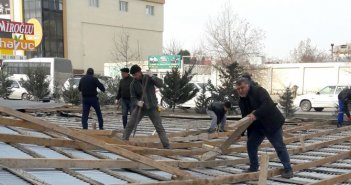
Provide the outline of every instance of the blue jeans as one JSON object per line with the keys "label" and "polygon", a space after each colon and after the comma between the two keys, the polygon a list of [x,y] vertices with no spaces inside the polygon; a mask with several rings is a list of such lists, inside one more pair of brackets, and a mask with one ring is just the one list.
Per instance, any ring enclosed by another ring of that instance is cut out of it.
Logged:
{"label": "blue jeans", "polygon": [[131,100],[125,99],[122,98],[121,100],[122,112],[123,128],[125,128],[127,124],[128,120],[128,112],[131,113]]}
{"label": "blue jeans", "polygon": [[268,132],[263,129],[258,129],[257,127],[253,129],[249,129],[248,134],[247,149],[250,161],[250,169],[253,170],[258,170],[259,165],[258,158],[258,150],[259,146],[263,141],[266,136],[275,149],[276,152],[279,158],[285,169],[289,170],[292,169],[291,167],[289,155],[286,146],[283,141],[283,133],[282,128],[281,128],[274,132]]}
{"label": "blue jeans", "polygon": [[343,101],[339,99],[339,110],[337,118],[338,122],[338,126],[342,126],[342,125],[344,121],[344,105]]}
{"label": "blue jeans", "polygon": [[83,129],[88,129],[88,119],[90,111],[91,106],[92,107],[94,108],[98,118],[99,125],[99,129],[103,129],[103,119],[100,107],[99,101],[97,97],[83,97],[83,110],[82,121],[82,125]]}

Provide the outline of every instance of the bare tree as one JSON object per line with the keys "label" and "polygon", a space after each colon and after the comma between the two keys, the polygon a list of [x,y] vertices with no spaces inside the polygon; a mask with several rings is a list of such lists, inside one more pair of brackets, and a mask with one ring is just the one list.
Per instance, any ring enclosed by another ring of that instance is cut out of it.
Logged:
{"label": "bare tree", "polygon": [[259,55],[263,47],[263,43],[262,42],[265,37],[264,31],[254,27],[248,22],[244,19],[241,19],[238,15],[234,13],[228,0],[223,9],[216,17],[210,18],[207,27],[207,50],[213,54],[217,58],[223,61],[231,63],[236,62],[243,63],[247,61],[249,57]]}
{"label": "bare tree", "polygon": [[113,41],[114,47],[112,53],[113,59],[116,63],[120,63],[125,64],[123,65],[127,67],[129,66],[129,62],[132,61],[139,60],[141,57],[140,53],[140,49],[139,42],[137,42],[138,46],[138,50],[136,51],[132,50],[131,47],[131,38],[129,32],[124,28],[123,27],[119,35],[117,37],[115,34]]}
{"label": "bare tree", "polygon": [[163,54],[168,55],[177,55],[180,51],[182,48],[182,44],[178,41],[174,39],[172,39],[168,42],[169,43],[165,45],[163,49]]}
{"label": "bare tree", "polygon": [[308,38],[305,40],[300,41],[300,42],[297,48],[296,47],[292,53],[292,57],[295,62],[301,63],[318,62],[322,62],[328,59],[328,55],[323,51],[319,50],[317,47],[312,45],[311,43],[311,39]]}

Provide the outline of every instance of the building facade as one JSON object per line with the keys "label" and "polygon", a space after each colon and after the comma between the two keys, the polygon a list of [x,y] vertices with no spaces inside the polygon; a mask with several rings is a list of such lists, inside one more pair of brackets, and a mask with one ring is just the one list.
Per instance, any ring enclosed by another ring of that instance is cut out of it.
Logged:
{"label": "building facade", "polygon": [[[164,16],[164,6],[165,0],[8,0],[11,11],[7,12],[12,21],[21,22],[27,22],[30,18],[35,18],[41,23],[43,31],[43,36],[41,44],[33,51],[16,51],[14,55],[24,55],[28,58],[39,57],[62,57],[71,59],[75,73],[84,73],[88,67],[94,68],[97,73],[103,74],[104,70],[104,63],[118,63],[122,66],[129,65],[133,62],[126,63],[125,61],[146,61],[148,55],[157,55],[162,54],[163,26]],[[10,54],[7,52],[0,52],[0,54]]]}

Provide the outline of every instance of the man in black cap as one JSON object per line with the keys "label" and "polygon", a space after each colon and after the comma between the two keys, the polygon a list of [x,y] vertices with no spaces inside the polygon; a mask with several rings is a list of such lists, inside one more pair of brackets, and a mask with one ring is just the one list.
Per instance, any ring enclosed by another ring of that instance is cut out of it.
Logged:
{"label": "man in black cap", "polygon": [[130,85],[133,80],[133,79],[129,74],[129,68],[123,68],[119,71],[121,71],[121,74],[122,78],[119,83],[118,93],[116,97],[116,102],[114,102],[118,105],[121,104],[122,108],[122,112],[123,128],[125,128],[127,124],[128,116],[128,112],[131,112],[131,108],[130,91]]}
{"label": "man in black cap", "polygon": [[128,140],[133,130],[143,117],[144,115],[148,115],[153,124],[164,148],[169,149],[170,147],[168,139],[164,128],[162,122],[159,111],[157,111],[158,103],[156,96],[155,90],[155,86],[159,88],[163,86],[162,80],[152,75],[152,72],[145,75],[141,72],[141,68],[137,65],[133,65],[130,70],[130,74],[132,75],[134,79],[130,86],[130,90],[132,105],[133,109],[131,117],[124,131],[122,140]]}
{"label": "man in black cap", "polygon": [[83,129],[88,129],[88,118],[91,106],[95,109],[98,119],[99,125],[99,129],[103,131],[103,119],[100,107],[99,101],[97,97],[97,88],[99,88],[102,92],[106,92],[103,84],[95,77],[94,76],[94,70],[91,68],[89,68],[85,76],[81,78],[80,82],[79,83],[78,90],[82,93],[83,101],[83,106],[82,125]]}

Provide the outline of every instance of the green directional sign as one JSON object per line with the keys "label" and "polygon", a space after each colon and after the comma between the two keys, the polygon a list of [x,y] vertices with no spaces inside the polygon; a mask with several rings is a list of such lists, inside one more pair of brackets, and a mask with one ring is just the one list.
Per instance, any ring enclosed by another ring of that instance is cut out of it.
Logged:
{"label": "green directional sign", "polygon": [[153,56],[149,56],[148,59],[148,65],[150,69],[171,69],[175,67],[181,67],[181,56],[179,55],[157,55]]}

